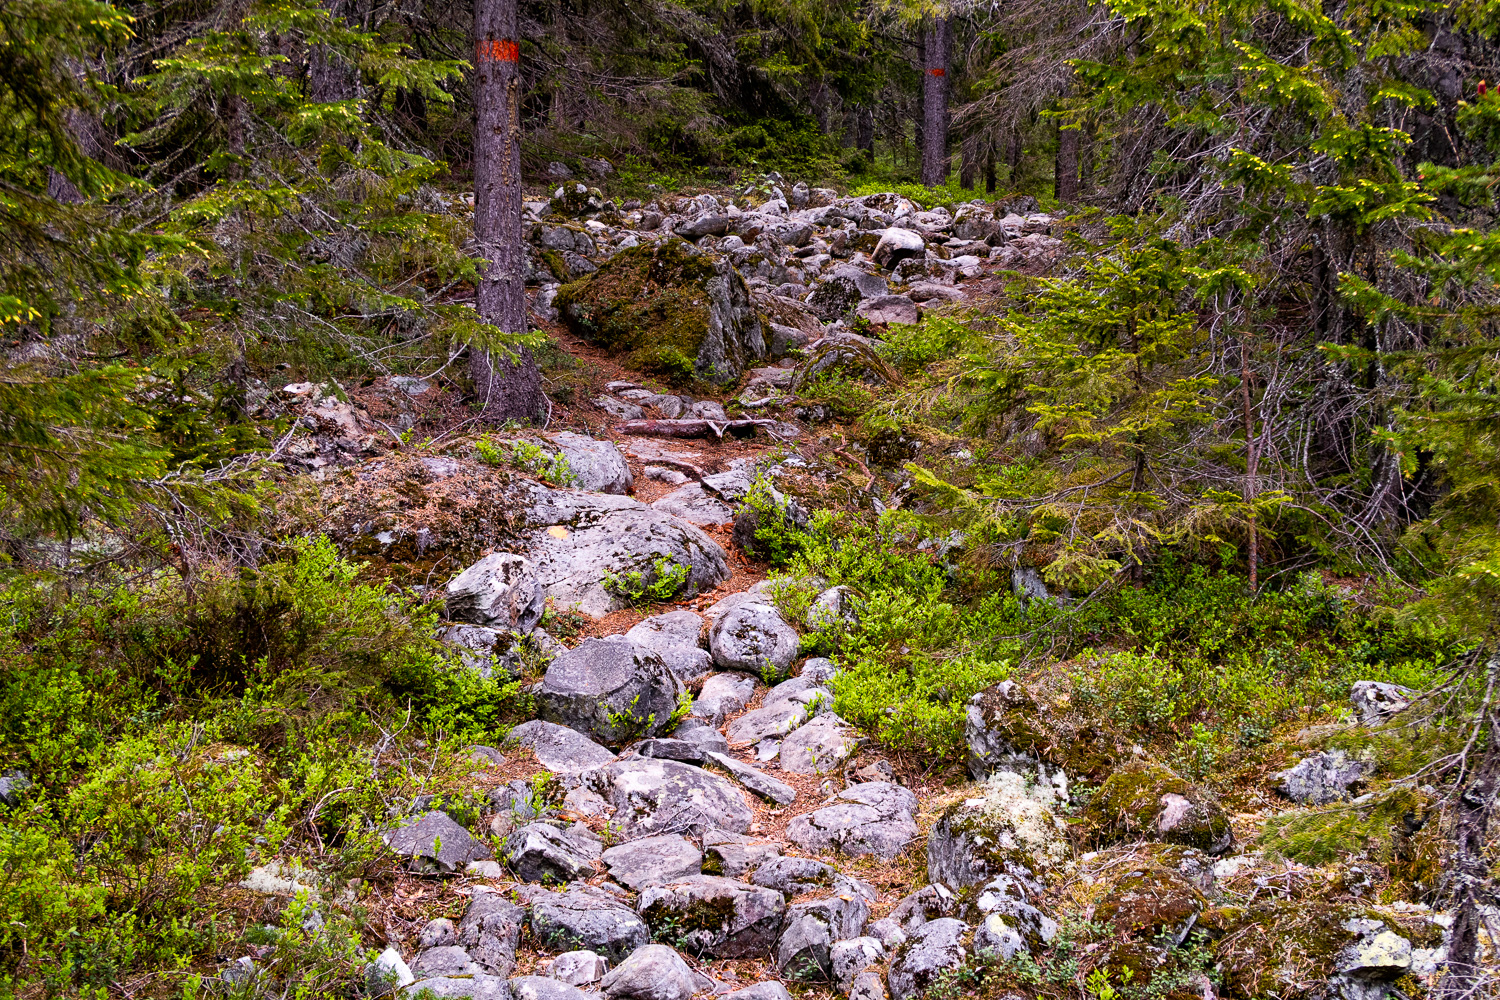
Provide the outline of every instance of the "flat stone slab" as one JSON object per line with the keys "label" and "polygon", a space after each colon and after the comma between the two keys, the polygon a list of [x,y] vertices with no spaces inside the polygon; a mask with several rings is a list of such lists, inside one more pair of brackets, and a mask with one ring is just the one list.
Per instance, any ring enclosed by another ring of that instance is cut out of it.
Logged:
{"label": "flat stone slab", "polygon": [[740,746],[758,743],[765,738],[773,736],[784,736],[804,723],[808,717],[807,706],[789,701],[783,701],[748,712],[731,722],[725,729],[725,735],[731,746]]}
{"label": "flat stone slab", "polygon": [[614,879],[634,890],[665,884],[701,872],[703,856],[695,844],[680,835],[666,834],[644,838],[609,848],[603,852],[602,859]]}

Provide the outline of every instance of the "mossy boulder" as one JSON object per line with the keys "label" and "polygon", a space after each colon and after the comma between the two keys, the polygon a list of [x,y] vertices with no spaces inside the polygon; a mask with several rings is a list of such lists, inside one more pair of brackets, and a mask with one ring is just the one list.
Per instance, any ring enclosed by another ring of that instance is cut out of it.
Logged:
{"label": "mossy boulder", "polygon": [[1247,998],[1274,996],[1285,998],[1324,996],[1331,986],[1343,995],[1368,995],[1370,986],[1390,981],[1408,972],[1411,965],[1410,941],[1395,932],[1378,913],[1359,907],[1305,899],[1290,899],[1263,903],[1234,912],[1223,936],[1214,946],[1214,958],[1223,977],[1220,995]]}
{"label": "mossy boulder", "polygon": [[1109,970],[1112,980],[1118,980],[1123,969],[1130,968],[1132,985],[1147,988],[1159,972],[1175,973],[1177,964],[1172,953],[1186,942],[1198,926],[1199,917],[1208,909],[1208,901],[1198,889],[1168,869],[1148,864],[1129,869],[1115,877],[1093,910],[1092,920],[1108,928],[1109,950],[1103,964]]}
{"label": "mossy boulder", "polygon": [[677,382],[699,379],[721,384],[733,383],[749,365],[768,356],[761,321],[744,280],[725,259],[700,251],[679,238],[620,251],[592,273],[559,289],[554,304],[564,322],[575,334],[624,357],[631,366]]}
{"label": "mossy boulder", "polygon": [[1041,703],[1017,681],[1007,680],[973,695],[966,706],[965,729],[970,773],[977,781],[998,770],[1033,769],[1039,764],[1060,768],[1074,779],[1100,780],[1131,753],[1128,740],[1093,721]]}
{"label": "mossy boulder", "polygon": [[1193,847],[1215,856],[1225,853],[1233,846],[1234,838],[1229,818],[1207,793],[1167,768],[1150,763],[1133,763],[1111,774],[1090,801],[1086,814],[1094,841],[1100,845],[1126,839],[1147,839]]}

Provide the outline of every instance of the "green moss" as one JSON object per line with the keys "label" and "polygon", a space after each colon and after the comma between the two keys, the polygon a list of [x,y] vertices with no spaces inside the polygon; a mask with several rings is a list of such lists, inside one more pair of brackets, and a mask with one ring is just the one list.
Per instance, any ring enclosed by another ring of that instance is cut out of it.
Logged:
{"label": "green moss", "polygon": [[621,251],[593,273],[560,289],[555,302],[561,317],[575,334],[612,351],[629,354],[631,362],[639,367],[682,381],[696,374],[695,361],[709,329],[710,301],[704,284],[716,274],[712,261],[694,252],[686,242],[674,238],[658,246],[644,246]]}
{"label": "green moss", "polygon": [[1359,907],[1339,906],[1314,900],[1279,900],[1250,907],[1229,920],[1224,937],[1215,945],[1214,955],[1224,979],[1221,995],[1245,997],[1308,995],[1308,984],[1326,983],[1339,951],[1356,939],[1343,925],[1354,918],[1382,918]]}
{"label": "green moss", "polygon": [[[1143,835],[1154,836],[1168,843],[1180,844],[1212,852],[1224,850],[1226,838],[1232,836],[1228,816],[1198,788],[1168,768],[1148,763],[1135,763],[1113,772],[1091,799],[1086,814],[1095,843],[1104,843]],[[1187,800],[1190,806],[1184,818],[1167,830],[1160,830],[1160,819],[1167,807],[1162,798],[1171,795]]]}
{"label": "green moss", "polygon": [[569,280],[570,276],[560,252],[548,249],[539,250],[539,256],[553,276],[559,281],[565,282]]}

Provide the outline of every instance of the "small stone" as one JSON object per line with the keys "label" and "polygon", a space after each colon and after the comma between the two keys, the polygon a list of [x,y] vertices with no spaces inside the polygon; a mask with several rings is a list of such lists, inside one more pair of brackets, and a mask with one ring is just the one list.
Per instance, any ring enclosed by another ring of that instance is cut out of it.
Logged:
{"label": "small stone", "polygon": [[836,870],[828,865],[810,858],[792,857],[778,857],[768,861],[757,869],[751,879],[753,884],[778,890],[788,897],[792,897],[832,886]]}
{"label": "small stone", "polygon": [[884,946],[876,937],[862,936],[834,943],[831,950],[831,956],[834,979],[845,992],[850,991],[854,984],[856,977],[867,969],[883,960],[885,952]]}
{"label": "small stone", "polygon": [[539,692],[542,718],[587,734],[604,743],[619,743],[633,737],[658,735],[667,729],[684,687],[660,656],[622,637],[589,638],[555,658],[548,667]]}
{"label": "small stone", "polygon": [[[586,1000],[590,995],[577,988],[578,984],[568,982],[560,977],[531,975],[515,977],[509,980],[509,986],[513,1000]],[[594,959],[602,964],[603,960],[591,952],[583,951],[565,953],[569,955],[594,955]],[[560,956],[553,963],[554,969],[558,963],[564,956]]]}
{"label": "small stone", "polygon": [[722,669],[751,673],[768,679],[777,679],[785,677],[796,655],[799,643],[798,635],[782,618],[773,606],[757,601],[739,604],[718,619],[710,631],[709,648],[715,664]]}
{"label": "small stone", "polygon": [[394,989],[406,986],[414,982],[415,978],[398,951],[393,947],[388,947],[367,967],[366,980],[372,995],[381,996],[390,993]]}
{"label": "small stone", "polygon": [[779,856],[779,846],[771,843],[755,843],[749,837],[718,831],[710,831],[704,835],[704,860],[703,869],[705,873],[738,878],[762,865],[769,860]]}
{"label": "small stone", "polygon": [[893,269],[906,259],[922,257],[926,251],[925,243],[920,234],[907,229],[891,228],[883,232],[872,253],[873,261],[884,269]]}
{"label": "small stone", "polygon": [[493,553],[472,564],[447,584],[446,611],[455,620],[528,632],[539,622],[545,603],[545,598],[534,563],[524,557],[511,553]]}
{"label": "small stone", "polygon": [[1382,724],[1394,715],[1409,706],[1415,692],[1408,688],[1389,683],[1365,680],[1354,682],[1351,688],[1350,701],[1362,724],[1369,726]]}
{"label": "small stone", "polygon": [[855,315],[864,319],[873,325],[883,325],[896,324],[915,325],[920,321],[921,311],[916,303],[907,295],[880,295],[861,301],[855,308]]}
{"label": "small stone", "polygon": [[781,983],[773,981],[769,981],[756,984],[727,994],[724,1000],[792,1000],[791,995]]}
{"label": "small stone", "polygon": [[753,767],[723,753],[709,751],[707,755],[710,760],[727,771],[746,788],[755,793],[780,805],[789,805],[796,799],[797,793],[793,787]]}
{"label": "small stone", "polygon": [[456,944],[457,939],[455,926],[452,921],[446,918],[436,918],[425,925],[419,934],[418,943],[419,950],[422,950]]}
{"label": "small stone", "polygon": [[672,738],[647,739],[635,746],[635,752],[644,757],[667,759],[693,764],[702,764],[706,758],[706,752],[703,746],[695,742]]}
{"label": "small stone", "polygon": [[473,961],[465,949],[456,945],[444,945],[420,951],[412,965],[412,972],[418,979],[427,979],[437,977],[447,977],[470,976],[483,974],[483,970]]}
{"label": "small stone", "polygon": [[714,829],[741,833],[749,830],[753,815],[740,790],[724,778],[694,766],[673,761],[639,758],[616,762],[593,773],[590,780],[615,810],[615,820],[623,837],[632,839],[664,833],[685,833]]}

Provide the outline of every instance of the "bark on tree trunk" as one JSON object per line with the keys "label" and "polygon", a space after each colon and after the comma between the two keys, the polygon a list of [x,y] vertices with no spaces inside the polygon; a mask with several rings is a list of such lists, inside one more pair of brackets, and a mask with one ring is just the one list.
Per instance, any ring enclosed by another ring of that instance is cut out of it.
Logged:
{"label": "bark on tree trunk", "polygon": [[1257,590],[1258,556],[1258,534],[1254,504],[1257,494],[1258,449],[1251,395],[1251,375],[1248,344],[1243,338],[1240,345],[1242,376],[1241,385],[1247,468],[1244,496],[1246,504],[1251,506],[1247,516],[1249,587],[1252,593]]}
{"label": "bark on tree trunk", "polygon": [[862,105],[856,109],[856,147],[866,153],[866,157],[869,162],[874,163],[874,113],[870,107]]}
{"label": "bark on tree trunk", "polygon": [[[356,68],[326,46],[314,46],[309,55],[308,95],[310,100],[316,103],[326,103],[354,99],[357,95],[357,79]],[[346,20],[354,13],[352,0],[331,0],[326,5],[333,18]]]}
{"label": "bark on tree trunk", "polygon": [[1012,134],[1008,152],[1007,163],[1009,170],[1008,183],[1014,188],[1024,152],[1022,137],[1019,125]]}
{"label": "bark on tree trunk", "polygon": [[984,181],[986,194],[993,195],[997,187],[996,164],[995,152],[992,147],[986,154],[984,164]]}
{"label": "bark on tree trunk", "polygon": [[976,143],[972,138],[961,144],[960,187],[965,190],[972,190],[979,171],[979,157]]}
{"label": "bark on tree trunk", "polygon": [[[476,293],[480,318],[508,335],[527,331],[527,310],[524,287],[525,255],[521,219],[520,90],[517,0],[478,0],[475,6],[477,124],[474,153],[475,199],[475,236],[481,258],[489,262]],[[539,420],[546,408],[539,371],[528,349],[518,346],[510,357],[475,346],[470,349],[470,369],[485,420]]]}
{"label": "bark on tree trunk", "polygon": [[936,16],[927,22],[924,29],[924,60],[922,161],[921,182],[928,187],[941,186],[946,182],[949,171],[947,144],[948,79],[950,34],[948,19]]}
{"label": "bark on tree trunk", "polygon": [[[1468,1000],[1479,995],[1484,971],[1481,965],[1479,934],[1484,922],[1480,906],[1489,901],[1485,883],[1488,872],[1484,851],[1488,826],[1500,789],[1500,722],[1491,708],[1483,723],[1489,727],[1488,744],[1472,779],[1455,803],[1453,892],[1454,918],[1446,942],[1448,967],[1434,994],[1439,1000]],[[1487,669],[1492,681],[1500,670],[1500,654],[1493,654],[1487,662]]]}
{"label": "bark on tree trunk", "polygon": [[1079,132],[1075,129],[1060,129],[1058,135],[1058,147],[1055,164],[1055,192],[1057,199],[1067,205],[1076,201],[1079,190]]}

